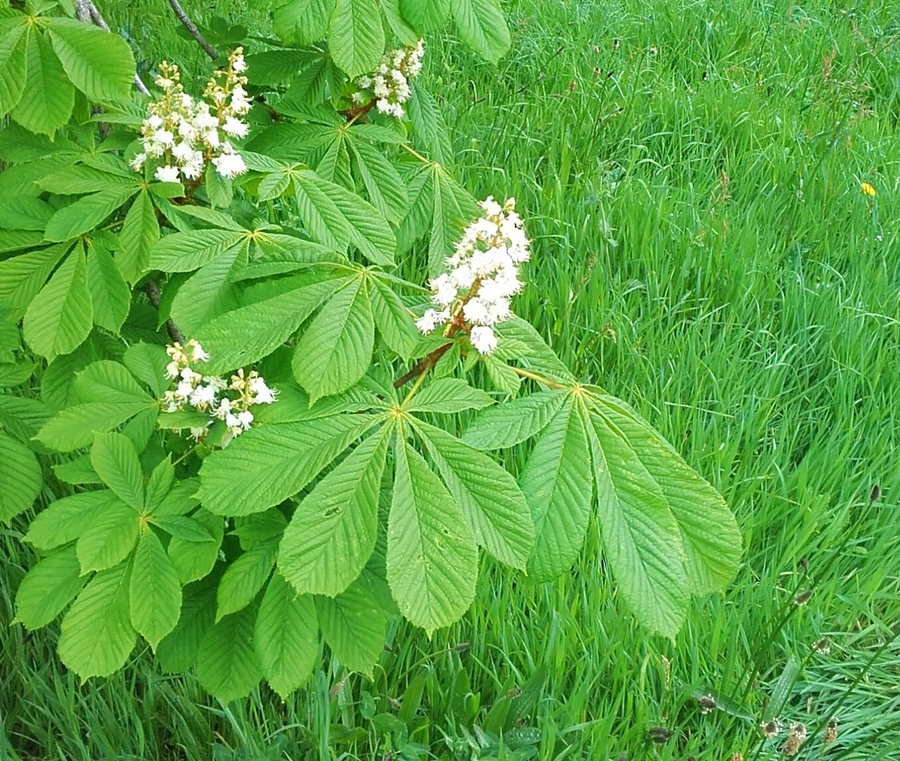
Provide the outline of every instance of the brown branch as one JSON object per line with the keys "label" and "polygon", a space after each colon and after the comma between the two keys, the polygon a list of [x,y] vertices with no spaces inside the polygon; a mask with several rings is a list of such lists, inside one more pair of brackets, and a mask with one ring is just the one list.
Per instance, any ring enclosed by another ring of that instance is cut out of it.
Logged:
{"label": "brown branch", "polygon": [[207,42],[197,26],[189,17],[180,4],[178,0],[168,0],[175,14],[184,26],[210,58],[214,60],[219,57],[218,51]]}
{"label": "brown branch", "polygon": [[454,345],[450,342],[439,347],[428,354],[421,360],[406,374],[394,382],[393,387],[398,389],[411,380],[421,375],[435,366],[442,356]]}
{"label": "brown branch", "polygon": [[[143,288],[151,304],[158,310],[161,302],[161,293],[157,283],[153,280],[146,282]],[[171,318],[166,321],[167,331],[172,341],[183,345],[185,341],[184,336]]]}

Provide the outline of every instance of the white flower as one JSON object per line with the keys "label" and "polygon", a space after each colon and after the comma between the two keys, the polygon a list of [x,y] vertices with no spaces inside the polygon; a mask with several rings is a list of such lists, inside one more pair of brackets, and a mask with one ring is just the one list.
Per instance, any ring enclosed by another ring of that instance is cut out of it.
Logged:
{"label": "white flower", "polygon": [[449,320],[450,316],[449,310],[445,310],[438,312],[433,309],[428,309],[416,322],[416,326],[421,333],[426,334],[432,332],[436,327],[445,323]]}
{"label": "white flower", "polygon": [[131,160],[130,164],[132,168],[136,171],[140,171],[145,163],[148,157],[144,151],[135,155],[135,157]]}
{"label": "white flower", "polygon": [[206,386],[201,385],[196,388],[190,397],[190,405],[196,408],[203,409],[216,403],[217,391],[214,387],[208,385]]}
{"label": "white flower", "polygon": [[226,152],[213,159],[213,163],[218,173],[222,176],[228,178],[232,178],[237,176],[246,172],[247,168],[243,159],[240,154],[231,152]]}
{"label": "white flower", "polygon": [[179,173],[177,167],[165,165],[157,168],[154,176],[157,181],[162,182],[179,182]]}
{"label": "white flower", "polygon": [[247,65],[243,55],[237,55],[232,62],[232,68],[236,73],[241,73],[247,70]]}
{"label": "white flower", "polygon": [[194,440],[199,442],[205,435],[207,431],[207,427],[193,427],[189,429],[189,434],[190,438]]}
{"label": "white flower", "polygon": [[166,372],[166,377],[173,380],[180,376],[180,369],[178,363],[173,361],[167,365]]}
{"label": "white flower", "polygon": [[476,326],[471,329],[470,339],[473,346],[478,352],[484,355],[492,353],[496,348],[498,341],[491,327],[485,326]]}
{"label": "white flower", "polygon": [[153,130],[158,130],[163,124],[163,119],[155,114],[150,116],[144,121],[144,125]]}
{"label": "white flower", "polygon": [[254,419],[253,413],[248,410],[238,413],[237,417],[240,425],[244,430],[249,430],[250,427]]}
{"label": "white flower", "polygon": [[463,306],[463,314],[466,320],[473,324],[479,324],[483,325],[488,324],[489,308],[487,303],[478,298],[472,298]]}
{"label": "white flower", "polygon": [[234,117],[228,116],[222,126],[222,130],[227,134],[236,138],[243,138],[248,134],[249,128],[247,124]]}
{"label": "white flower", "polygon": [[159,145],[170,148],[174,145],[174,136],[171,131],[164,129],[160,129],[152,134],[152,141]]}
{"label": "white flower", "polygon": [[269,404],[275,402],[275,391],[269,388],[262,377],[257,376],[250,379],[249,385],[251,391],[254,395],[253,403],[258,404]]}

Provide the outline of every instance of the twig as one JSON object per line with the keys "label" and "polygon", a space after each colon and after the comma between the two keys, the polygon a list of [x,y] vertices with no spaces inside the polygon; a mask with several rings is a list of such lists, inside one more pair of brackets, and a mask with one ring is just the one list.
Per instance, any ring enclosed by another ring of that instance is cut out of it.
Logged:
{"label": "twig", "polygon": [[[156,282],[151,280],[146,283],[143,288],[151,304],[158,310],[161,302],[161,293]],[[171,339],[175,342],[184,344],[185,340],[184,336],[171,318],[166,321],[167,331]]]}
{"label": "twig", "polygon": [[218,51],[207,42],[196,25],[188,16],[180,4],[178,0],[169,0],[170,5],[178,18],[208,56],[215,61],[219,56]]}

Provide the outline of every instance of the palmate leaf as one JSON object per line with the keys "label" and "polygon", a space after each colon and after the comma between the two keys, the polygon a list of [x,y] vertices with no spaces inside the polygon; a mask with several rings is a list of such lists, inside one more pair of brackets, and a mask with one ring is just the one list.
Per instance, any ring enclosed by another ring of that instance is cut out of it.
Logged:
{"label": "palmate leaf", "polygon": [[623,434],[597,414],[590,414],[588,431],[597,490],[597,506],[605,553],[618,583],[618,591],[642,624],[669,637],[674,637],[683,622],[689,600],[689,583],[684,567],[684,554],[677,523],[659,486],[641,462]]}
{"label": "palmate leaf", "polygon": [[207,630],[200,644],[197,655],[196,676],[205,690],[226,703],[245,696],[256,686],[262,677],[262,670],[253,643],[254,621],[257,613],[251,606],[222,619]]}
{"label": "palmate leaf", "polygon": [[460,37],[466,45],[486,59],[496,64],[509,49],[511,44],[510,34],[498,0],[450,0],[451,11]]}
{"label": "palmate leaf", "polygon": [[594,396],[592,405],[599,415],[626,438],[636,457],[659,486],[678,525],[684,556],[685,569],[692,593],[700,595],[725,589],[737,573],[741,551],[741,535],[735,519],[721,495],[686,463],[668,442],[620,400],[606,396]]}
{"label": "palmate leaf", "polygon": [[122,434],[111,432],[95,434],[90,456],[93,468],[103,481],[120,499],[139,513],[144,509],[144,494],[143,475],[138,455],[132,442]]}
{"label": "palmate leaf", "polygon": [[72,495],[53,502],[38,514],[29,526],[25,539],[39,550],[48,551],[78,539],[95,520],[114,504],[121,505],[121,501],[109,490],[86,492]]}
{"label": "palmate leaf", "polygon": [[291,0],[274,10],[273,23],[275,34],[283,41],[302,46],[317,42],[325,38],[328,31],[329,22],[335,7],[335,0]]}
{"label": "palmate leaf", "polygon": [[547,426],[562,407],[566,400],[567,394],[566,390],[554,389],[536,393],[493,408],[482,413],[466,431],[462,437],[462,442],[478,450],[491,450],[512,447],[536,435]]}
{"label": "palmate leaf", "polygon": [[499,561],[523,570],[535,544],[535,529],[526,500],[512,476],[496,463],[480,452],[467,446],[446,431],[417,420],[412,424],[425,442],[427,448],[451,494],[462,509],[467,524],[472,528],[477,542]]}
{"label": "palmate leaf", "polygon": [[183,589],[181,610],[177,625],[168,635],[159,642],[155,652],[163,671],[169,673],[185,673],[195,665],[200,644],[205,634],[214,624],[216,602],[215,598],[216,587],[214,578],[208,578],[197,583],[190,584]]}
{"label": "palmate leaf", "polygon": [[387,534],[387,580],[401,613],[414,624],[426,629],[429,636],[436,629],[453,623],[463,615],[473,600],[477,570],[477,554],[474,538],[466,524],[461,510],[437,476],[429,468],[422,456],[408,446],[399,435],[395,451],[395,481]]}
{"label": "palmate leaf", "polygon": [[138,281],[148,268],[151,254],[159,238],[159,225],[150,195],[147,191],[140,191],[128,211],[121,231],[119,235],[120,245],[115,254],[115,260],[126,280],[133,284]]}
{"label": "palmate leaf", "polygon": [[118,499],[107,503],[95,513],[91,522],[83,529],[76,544],[77,554],[83,573],[106,570],[115,566],[127,557],[134,547],[138,539],[141,521],[139,513]]}
{"label": "palmate leaf", "polygon": [[303,685],[312,673],[319,658],[319,635],[316,609],[312,596],[300,595],[277,572],[271,578],[259,608],[254,631],[254,645],[265,678],[282,699]]}
{"label": "palmate leaf", "polygon": [[240,289],[232,280],[236,272],[243,267],[247,259],[247,246],[243,245],[231,248],[199,269],[179,288],[172,303],[172,316],[182,331],[189,335],[196,335],[204,324],[218,316],[237,307]]}
{"label": "palmate leaf", "polygon": [[216,622],[228,615],[244,609],[254,599],[269,577],[275,562],[275,544],[270,542],[248,551],[229,564],[219,583],[217,591],[217,607]]}
{"label": "palmate leaf", "polygon": [[431,412],[451,414],[473,409],[482,409],[495,403],[493,398],[485,392],[471,386],[465,380],[454,378],[442,378],[427,385],[412,398],[404,407],[408,412]]}
{"label": "palmate leaf", "polygon": [[539,580],[549,580],[561,575],[573,564],[582,545],[589,521],[593,488],[590,455],[586,431],[579,411],[571,396],[543,432],[531,453],[520,478],[520,486],[532,512],[536,535],[535,547],[528,563],[528,574]]}
{"label": "palmate leaf", "polygon": [[182,592],[178,574],[161,543],[151,528],[145,527],[138,542],[134,557],[130,585],[130,619],[133,626],[150,644],[154,652],[160,641],[175,628],[179,618],[182,600]]}
{"label": "palmate leaf", "polygon": [[413,354],[421,338],[416,328],[411,313],[388,283],[374,275],[369,281],[369,294],[376,325],[385,343],[404,360],[408,360]]}
{"label": "palmate leaf", "polygon": [[130,564],[123,563],[116,567],[96,574],[80,594],[63,619],[58,646],[58,653],[63,663],[83,679],[93,676],[108,676],[122,667],[133,649],[137,639],[137,634],[131,624],[129,612],[129,596]]}
{"label": "palmate leaf", "polygon": [[47,24],[53,47],[69,78],[89,99],[104,101],[129,98],[135,72],[135,62],[129,45],[122,37],[91,25],[64,18],[47,18]]}
{"label": "palmate leaf", "polygon": [[90,245],[87,254],[87,280],[92,302],[94,323],[113,333],[118,334],[130,310],[131,304],[131,292],[120,270],[108,251],[98,245]]}
{"label": "palmate leaf", "polygon": [[174,535],[168,544],[167,552],[183,585],[207,577],[213,569],[219,557],[219,551],[224,535],[224,520],[202,508],[193,515],[192,519],[201,524],[211,536],[210,540],[199,542],[193,537],[188,539]]}
{"label": "palmate leaf", "polygon": [[87,577],[82,575],[74,547],[70,547],[46,557],[31,568],[22,580],[16,593],[16,620],[32,631],[49,624],[75,597],[85,584]]}
{"label": "palmate leaf", "polygon": [[318,483],[313,491],[299,503],[282,539],[278,555],[279,571],[299,593],[320,594],[334,596],[343,592],[362,570],[374,550],[377,528],[378,496],[387,453],[389,429],[385,428],[369,437]]}
{"label": "palmate leaf", "polygon": [[362,140],[347,140],[353,153],[356,170],[363,182],[371,202],[388,221],[398,223],[407,210],[408,198],[405,185],[400,175],[382,152]]}
{"label": "palmate leaf", "polygon": [[117,209],[128,201],[139,189],[137,185],[123,186],[117,183],[113,186],[83,197],[73,203],[58,210],[49,221],[46,228],[45,236],[48,241],[60,242],[72,239],[97,227]]}
{"label": "palmate leaf", "polygon": [[384,51],[385,39],[380,10],[375,0],[337,0],[335,9],[330,21],[328,36],[328,44],[334,62],[350,77],[355,77],[374,71],[380,61]]}
{"label": "palmate leaf", "polygon": [[374,342],[374,317],[363,278],[355,278],[335,293],[305,330],[296,347],[292,364],[294,377],[309,394],[312,403],[323,396],[341,393],[357,383],[370,367]]}
{"label": "palmate leaf", "polygon": [[315,598],[319,623],[325,640],[341,664],[350,670],[372,676],[373,666],[384,647],[386,623],[382,612],[368,588],[358,579],[341,594],[334,598],[320,596]]}
{"label": "palmate leaf", "polygon": [[0,303],[10,306],[9,318],[17,320],[22,318],[31,302],[45,284],[47,278],[62,258],[71,248],[71,244],[59,244],[20,255],[0,262]]}
{"label": "palmate leaf", "polygon": [[80,246],[73,250],[29,306],[25,314],[23,326],[25,339],[33,350],[52,361],[57,355],[71,353],[87,338],[93,323],[93,313],[91,297],[87,284],[87,270],[84,250]]}
{"label": "palmate leaf", "polygon": [[75,91],[58,58],[35,25],[31,25],[26,33],[25,51],[26,57],[26,79],[23,92],[28,92],[30,96],[21,98],[11,112],[11,117],[23,127],[33,132],[51,136],[68,121],[73,109]]}
{"label": "palmate leaf", "polygon": [[32,505],[40,492],[42,484],[42,473],[40,465],[35,456],[29,449],[0,430],[0,484],[4,484],[0,490],[0,524],[6,523]]}
{"label": "palmate leaf", "polygon": [[419,35],[424,35],[440,28],[449,19],[450,5],[450,0],[399,0],[400,11],[404,19],[416,30]]}
{"label": "palmate leaf", "polygon": [[197,269],[222,256],[225,252],[237,247],[246,242],[249,231],[240,231],[216,229],[209,229],[175,233],[161,238],[152,249],[148,267],[166,272],[189,272]]}
{"label": "palmate leaf", "polygon": [[4,116],[17,105],[24,91],[27,74],[26,67],[26,49],[28,24],[21,18],[0,20],[0,117]]}
{"label": "palmate leaf", "polygon": [[545,341],[531,324],[517,316],[512,316],[496,326],[496,332],[502,338],[518,342],[527,348],[527,353],[521,357],[520,362],[524,367],[535,371],[549,379],[565,385],[575,384],[576,378]]}
{"label": "palmate leaf", "polygon": [[339,415],[304,422],[271,424],[252,429],[239,437],[226,448],[207,457],[200,469],[201,486],[198,495],[207,509],[215,514],[237,516],[261,512],[280,503],[295,494],[311,482],[313,478],[348,446],[379,421],[371,415]]}

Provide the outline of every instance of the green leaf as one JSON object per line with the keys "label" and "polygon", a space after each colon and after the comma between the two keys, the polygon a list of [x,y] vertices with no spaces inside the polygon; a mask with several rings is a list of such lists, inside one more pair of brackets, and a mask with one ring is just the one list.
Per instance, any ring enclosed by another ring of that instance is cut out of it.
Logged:
{"label": "green leaf", "polygon": [[87,338],[93,323],[93,312],[91,298],[87,285],[86,261],[83,250],[79,247],[71,253],[32,302],[25,313],[23,326],[25,339],[33,350],[52,361],[57,355],[71,353]]}
{"label": "green leaf", "polygon": [[9,434],[27,444],[37,433],[40,426],[44,424],[51,414],[49,409],[39,400],[0,394],[0,422]]}
{"label": "green leaf", "polygon": [[374,344],[374,316],[362,279],[356,277],[331,298],[304,332],[296,347],[292,364],[294,377],[309,394],[312,402],[323,396],[341,393],[357,383],[369,368]]}
{"label": "green leaf", "polygon": [[[144,491],[144,500],[142,512],[152,514],[158,508],[170,491],[175,481],[175,473],[170,454],[159,462],[151,473]],[[207,534],[206,538],[210,538]]]}
{"label": "green leaf", "polygon": [[483,391],[469,386],[465,380],[454,378],[444,378],[433,382],[420,390],[404,407],[409,412],[456,413],[472,409],[482,409],[493,404],[494,400],[490,395]]}
{"label": "green leaf", "polygon": [[378,498],[388,445],[387,428],[368,438],[317,484],[314,490],[299,503],[280,544],[278,556],[278,571],[301,593],[334,596],[343,592],[362,570],[374,550],[377,531]]}
{"label": "green leaf", "polygon": [[[432,159],[438,162],[448,162],[452,160],[452,151],[447,130],[439,107],[436,101],[418,81],[412,81],[412,94],[407,104],[407,112],[413,128],[413,135],[417,145],[422,146]],[[436,165],[432,165],[426,169],[426,173],[432,176],[442,168]]]}
{"label": "green leaf", "polygon": [[8,304],[11,310],[9,318],[13,320],[21,319],[33,299],[40,291],[51,272],[70,248],[68,244],[52,246],[11,258],[0,263],[0,303]]}
{"label": "green leaf", "polygon": [[328,32],[329,22],[335,7],[335,0],[291,0],[275,10],[273,16],[274,33],[283,41],[300,46],[304,46],[323,40]]}
{"label": "green leaf", "polygon": [[207,509],[219,515],[247,515],[265,510],[296,494],[349,445],[378,422],[371,415],[339,415],[315,420],[293,423],[276,423],[252,429],[233,441],[228,447],[207,457],[200,469],[201,487],[198,495]]}
{"label": "green leaf", "polygon": [[34,230],[43,231],[48,220],[53,216],[54,208],[44,201],[30,196],[21,196],[0,203],[0,227],[6,228],[10,230]]}
{"label": "green leaf", "polygon": [[406,187],[403,180],[395,168],[387,159],[382,152],[363,141],[352,140],[348,142],[352,150],[357,170],[368,193],[372,205],[390,222],[398,223],[406,213],[408,202]]}
{"label": "green leaf", "polygon": [[388,524],[387,541],[387,579],[401,613],[414,624],[426,629],[429,636],[436,629],[453,623],[463,615],[473,600],[477,570],[477,554],[475,542],[459,507],[435,474],[429,469],[424,458],[399,440],[395,450],[396,471],[393,497]]}
{"label": "green leaf", "polygon": [[275,562],[275,547],[272,542],[247,551],[230,564],[221,579],[217,591],[217,609],[216,622],[228,615],[244,609],[254,599],[269,577]]}
{"label": "green leaf", "polygon": [[467,446],[446,431],[417,420],[413,425],[423,438],[451,494],[462,509],[467,525],[472,528],[477,542],[499,561],[523,570],[535,544],[535,529],[526,500],[512,476],[496,463],[480,452]]}
{"label": "green leaf", "polygon": [[404,19],[412,25],[420,36],[439,29],[449,17],[450,5],[449,0],[400,0],[400,10]]}
{"label": "green leaf", "polygon": [[123,359],[124,364],[134,377],[148,385],[155,396],[162,397],[170,382],[166,375],[166,368],[169,361],[164,347],[146,343],[138,343],[130,346],[126,349]]}
{"label": "green leaf", "polygon": [[536,393],[495,407],[479,415],[462,436],[462,441],[469,446],[481,450],[489,450],[512,447],[536,435],[547,426],[564,404],[568,394],[564,390],[555,389]]}
{"label": "green leaf", "polygon": [[135,199],[126,215],[122,229],[119,235],[120,245],[116,252],[115,260],[127,281],[132,284],[138,281],[148,269],[151,253],[159,239],[159,226],[153,204],[147,191],[142,191]]}
{"label": "green leaf", "polygon": [[179,618],[182,601],[181,585],[176,570],[159,540],[151,528],[145,528],[141,534],[134,557],[130,587],[130,619],[133,626],[149,643],[154,652],[162,639],[175,628]]}
{"label": "green leaf", "polygon": [[542,433],[530,455],[520,479],[520,486],[534,517],[536,541],[528,566],[529,574],[539,580],[550,580],[564,573],[573,564],[582,545],[589,521],[593,487],[590,454],[585,426],[571,397]]}
{"label": "green leaf", "polygon": [[373,72],[380,61],[384,51],[385,39],[380,10],[375,0],[337,0],[335,10],[331,18],[328,36],[328,45],[334,61],[350,78]]}
{"label": "green leaf", "polygon": [[733,579],[739,566],[741,553],[741,534],[734,517],[721,495],[685,462],[673,447],[624,403],[611,397],[594,397],[594,407],[611,427],[619,431],[649,474],[658,484],[679,527],[685,567],[692,593],[700,595],[724,590]]}
{"label": "green leaf", "polygon": [[419,38],[418,34],[402,16],[400,8],[400,0],[380,0],[381,7],[391,29],[403,45],[408,46],[414,46]]}
{"label": "green leaf", "polygon": [[341,252],[345,252],[350,241],[349,224],[328,193],[323,190],[323,184],[328,182],[319,178],[312,172],[298,172],[293,175],[295,193],[299,213],[311,237],[324,245]]}
{"label": "green leaf", "polygon": [[198,583],[191,584],[184,588],[180,616],[176,626],[157,646],[156,655],[163,671],[169,673],[184,673],[191,669],[195,664],[199,647],[204,635],[214,625],[215,609],[215,583],[211,578]]}
{"label": "green leaf", "polygon": [[253,645],[253,634],[256,611],[248,607],[217,622],[207,631],[200,644],[197,657],[196,675],[202,687],[208,692],[225,703],[244,697],[256,686],[262,677],[262,670]]}
{"label": "green leaf", "polygon": [[93,319],[96,324],[114,333],[118,334],[130,310],[131,302],[131,293],[116,263],[108,251],[98,246],[92,245],[88,248],[87,263],[87,280],[93,308]]}
{"label": "green leaf", "polygon": [[496,64],[503,55],[510,49],[511,43],[510,34],[498,0],[450,0],[452,14],[460,37],[466,45],[486,59]]}
{"label": "green leaf", "polygon": [[96,512],[90,524],[85,527],[77,541],[76,547],[83,574],[96,570],[101,571],[114,567],[128,556],[138,539],[141,520],[137,512],[120,500],[106,503],[102,509]]}
{"label": "green leaf", "polygon": [[270,354],[285,342],[326,298],[334,292],[340,281],[326,280],[306,284],[294,289],[223,314],[211,321],[199,331],[197,339],[210,355],[207,369],[211,374],[253,363]]}
{"label": "green leaf", "polygon": [[479,215],[478,208],[473,197],[464,188],[454,181],[440,165],[436,164],[433,166],[434,176],[434,204],[431,235],[429,246],[429,273],[437,275],[445,266],[445,259],[452,254],[456,243],[460,238],[466,224]]}
{"label": "green leaf", "polygon": [[376,325],[386,344],[404,360],[410,359],[421,337],[416,328],[411,313],[391,287],[378,277],[373,277],[368,281],[370,298]]}
{"label": "green leaf", "polygon": [[298,596],[295,591],[277,572],[272,577],[261,602],[254,629],[254,643],[264,677],[283,700],[291,693],[303,685],[312,673],[319,659],[319,636],[316,610],[312,596]]}
{"label": "green leaf", "polygon": [[684,553],[677,523],[661,490],[623,434],[598,415],[592,413],[588,430],[597,489],[597,506],[606,556],[618,583],[618,591],[643,625],[672,638],[679,630],[689,604],[689,582],[683,564]]}
{"label": "green leaf", "polygon": [[34,630],[49,624],[62,611],[81,590],[87,578],[82,576],[74,547],[70,547],[45,558],[32,567],[22,580],[16,593],[16,621],[21,622],[27,629]]}
{"label": "green leaf", "polygon": [[385,635],[385,619],[373,597],[358,579],[344,592],[335,598],[315,597],[319,623],[325,640],[341,664],[349,670],[359,672],[371,677],[374,664],[384,649]]}
{"label": "green leaf", "polygon": [[161,238],[152,250],[149,263],[150,269],[157,269],[167,272],[189,272],[197,269],[220,257],[226,252],[244,243],[247,238],[247,233],[220,229],[209,229],[175,233]]}
{"label": "green leaf", "polygon": [[58,210],[48,222],[45,234],[47,240],[58,242],[66,241],[97,228],[117,209],[132,197],[138,190],[137,186],[112,187],[81,198],[75,202]]}
{"label": "green leaf", "polygon": [[122,434],[111,432],[95,434],[93,446],[91,450],[91,464],[103,481],[120,499],[139,513],[144,509],[144,498],[143,475],[137,453],[131,441]]}
{"label": "green leaf", "polygon": [[124,563],[119,566],[96,574],[80,594],[63,619],[58,646],[58,654],[63,663],[83,679],[93,676],[108,676],[123,666],[134,647],[137,635],[130,622],[129,607],[129,564]]}
{"label": "green leaf", "polygon": [[499,359],[495,355],[495,354],[487,355],[481,358],[491,382],[496,389],[513,397],[517,396],[521,386],[522,378],[505,362]]}
{"label": "green leaf", "polygon": [[104,490],[75,494],[53,502],[38,514],[30,524],[24,539],[40,550],[47,551],[76,540],[93,524],[97,517],[105,513],[114,505],[121,505],[120,500],[110,491]]}
{"label": "green leaf", "polygon": [[149,515],[149,522],[165,531],[175,538],[194,543],[202,543],[214,540],[213,536],[203,524],[192,518],[182,515],[160,516]]}
{"label": "green leaf", "polygon": [[52,466],[54,473],[58,479],[66,483],[74,485],[102,484],[102,481],[93,469],[90,463],[90,455],[82,455],[74,460],[57,464]]}
{"label": "green leaf", "polygon": [[205,185],[210,204],[214,207],[227,208],[230,206],[233,199],[233,185],[231,179],[223,176],[218,172],[213,164],[209,163],[206,168],[205,175]]}
{"label": "green leaf", "polygon": [[25,44],[26,66],[27,73],[23,92],[27,92],[29,97],[22,97],[11,112],[12,118],[22,126],[30,131],[51,136],[68,121],[73,109],[75,90],[50,45],[37,30],[36,26],[30,26]]}
{"label": "green leaf", "polygon": [[12,20],[5,20],[0,23],[0,117],[5,116],[17,105],[24,91],[27,76],[26,59],[27,33],[28,25],[23,18]]}
{"label": "green leaf", "polygon": [[206,577],[212,570],[218,560],[220,547],[224,536],[223,519],[202,508],[193,515],[193,519],[201,523],[213,537],[210,541],[198,542],[180,537],[174,537],[170,540],[167,551],[178,573],[180,580],[184,584]]}
{"label": "green leaf", "polygon": [[135,63],[129,44],[120,36],[91,25],[64,18],[48,18],[47,23],[53,47],[70,79],[89,99],[104,101],[129,98],[135,72]]}
{"label": "green leaf", "polygon": [[514,341],[524,345],[528,353],[520,359],[523,366],[537,372],[550,380],[567,385],[573,384],[576,380],[572,373],[553,351],[533,326],[525,320],[514,315],[496,326],[496,332],[503,339]]}
{"label": "green leaf", "polygon": [[35,456],[29,449],[0,430],[0,482],[3,486],[0,490],[0,524],[7,523],[14,517],[30,507],[40,493],[43,480],[41,468]]}
{"label": "green leaf", "polygon": [[202,267],[187,280],[179,289],[172,303],[172,317],[186,335],[196,335],[205,323],[224,313],[237,307],[240,288],[232,282],[234,274],[245,264],[247,256],[247,246],[239,246],[228,249],[220,256]]}

